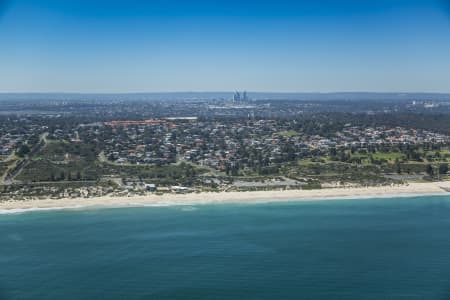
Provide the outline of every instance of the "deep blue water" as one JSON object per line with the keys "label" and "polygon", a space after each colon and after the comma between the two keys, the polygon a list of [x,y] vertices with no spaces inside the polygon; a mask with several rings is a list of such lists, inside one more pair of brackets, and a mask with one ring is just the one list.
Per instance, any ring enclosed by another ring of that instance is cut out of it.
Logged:
{"label": "deep blue water", "polygon": [[407,198],[310,202],[246,205],[218,205],[187,207],[161,207],[68,211],[37,212],[13,215],[0,215],[0,299],[337,299],[450,299],[450,197],[419,197]]}

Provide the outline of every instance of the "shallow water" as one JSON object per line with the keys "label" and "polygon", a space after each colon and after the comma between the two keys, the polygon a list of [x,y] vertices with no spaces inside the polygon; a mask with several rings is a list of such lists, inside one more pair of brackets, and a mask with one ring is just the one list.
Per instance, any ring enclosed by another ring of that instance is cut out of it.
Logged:
{"label": "shallow water", "polygon": [[22,214],[0,215],[0,299],[450,299],[450,197],[446,196],[428,197],[308,202],[295,202],[243,205],[212,205],[181,207],[159,207],[35,212]]}

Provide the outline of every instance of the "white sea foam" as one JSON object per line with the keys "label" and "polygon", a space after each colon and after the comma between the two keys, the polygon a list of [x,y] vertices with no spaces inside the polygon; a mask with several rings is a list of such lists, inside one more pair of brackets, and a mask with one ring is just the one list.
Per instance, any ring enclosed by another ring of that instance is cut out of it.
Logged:
{"label": "white sea foam", "polygon": [[185,211],[187,212],[191,211],[195,211],[199,209],[196,207],[190,206],[186,206],[188,207],[183,207],[182,206],[181,211]]}
{"label": "white sea foam", "polygon": [[41,211],[48,211],[61,210],[65,210],[84,209],[90,207],[88,206],[76,205],[78,206],[67,206],[55,207],[51,207],[39,208],[41,207],[25,208],[5,209],[0,209],[0,214],[18,214],[30,212]]}

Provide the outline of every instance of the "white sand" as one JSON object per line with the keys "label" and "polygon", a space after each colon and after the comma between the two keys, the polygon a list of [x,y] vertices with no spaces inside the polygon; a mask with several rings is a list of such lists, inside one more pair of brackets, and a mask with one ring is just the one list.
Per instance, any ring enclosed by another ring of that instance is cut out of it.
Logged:
{"label": "white sand", "polygon": [[450,181],[445,181],[441,182],[419,183],[411,183],[403,185],[376,187],[354,188],[329,188],[317,190],[300,190],[241,192],[202,193],[184,194],[171,194],[142,196],[122,197],[115,197],[107,196],[103,197],[87,198],[47,199],[38,200],[10,201],[0,202],[0,213],[11,213],[32,210],[67,209],[73,208],[96,207],[128,207],[151,206],[184,205],[209,204],[222,203],[255,203],[285,201],[307,201],[356,198],[372,198],[427,195],[442,195],[449,194],[450,188]]}

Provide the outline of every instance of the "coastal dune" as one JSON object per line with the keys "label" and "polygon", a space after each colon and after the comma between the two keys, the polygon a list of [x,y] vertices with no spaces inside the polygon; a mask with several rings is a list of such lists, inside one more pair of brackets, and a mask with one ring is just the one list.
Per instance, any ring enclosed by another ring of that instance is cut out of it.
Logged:
{"label": "coastal dune", "polygon": [[418,183],[409,183],[402,185],[398,185],[374,187],[329,188],[314,190],[293,190],[238,192],[203,193],[181,194],[148,195],[144,196],[118,197],[109,196],[86,198],[45,199],[17,201],[19,200],[0,202],[0,213],[11,213],[32,210],[67,209],[94,207],[128,207],[151,206],[186,205],[232,203],[258,203],[282,201],[312,201],[338,199],[359,198],[382,198],[389,197],[429,195],[442,195],[449,194],[450,190],[450,181],[442,181],[440,182]]}

